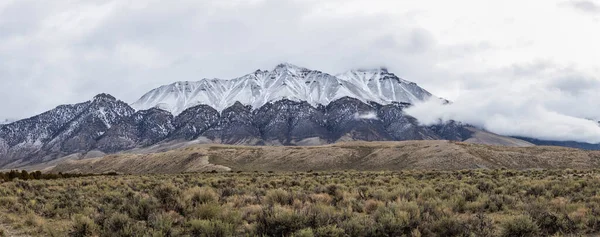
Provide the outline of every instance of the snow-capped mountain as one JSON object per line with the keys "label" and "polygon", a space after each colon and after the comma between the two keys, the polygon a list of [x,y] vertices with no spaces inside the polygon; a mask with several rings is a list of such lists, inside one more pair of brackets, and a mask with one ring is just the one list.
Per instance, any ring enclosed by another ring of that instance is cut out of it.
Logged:
{"label": "snow-capped mountain", "polygon": [[12,162],[25,163],[33,163],[47,161],[65,155],[76,153],[84,153],[95,148],[98,140],[108,130],[113,126],[121,123],[123,119],[132,116],[134,111],[129,105],[106,94],[99,94],[90,101],[72,105],[62,105],[39,115],[0,127],[0,167]]}
{"label": "snow-capped mountain", "polygon": [[414,83],[399,78],[385,69],[363,70],[354,70],[334,76],[329,74],[288,64],[280,64],[271,71],[257,71],[239,78],[230,80],[206,79],[196,82],[178,82],[152,90],[131,106],[107,94],[99,94],[89,101],[77,104],[59,106],[52,110],[30,118],[0,126],[0,168],[14,168],[47,163],[66,156],[80,158],[127,151],[133,149],[186,144],[190,141],[216,143],[254,145],[313,145],[352,140],[381,141],[404,140],[429,140],[442,139],[464,141],[475,135],[477,129],[455,122],[422,127],[415,118],[403,112],[412,103],[430,98],[431,94]]}
{"label": "snow-capped mountain", "polygon": [[[373,102],[366,103],[356,98],[344,97],[334,100],[326,106],[320,105],[314,106],[306,101],[297,101],[285,99],[267,103],[255,109],[237,102],[220,112],[211,106],[203,104],[194,106],[175,116],[167,111],[155,108],[135,112],[129,105],[107,94],[100,94],[89,101],[79,104],[59,106],[45,113],[0,127],[0,168],[13,168],[49,162],[62,157],[74,155],[78,157],[92,156],[163,144],[175,144],[194,140],[217,143],[253,145],[312,145],[351,140],[383,141],[390,140],[407,140],[440,139],[444,138],[430,127],[422,126],[413,118],[402,111],[410,104],[402,103],[392,103],[384,105]],[[464,125],[456,126],[457,132],[462,132]],[[448,133],[455,131],[440,125]]]}
{"label": "snow-capped mountain", "polygon": [[188,108],[203,104],[213,107],[218,111],[222,111],[236,102],[240,102],[244,105],[250,105],[254,110],[268,103],[286,99],[299,102],[306,101],[312,106],[327,105],[333,101],[345,97],[355,98],[363,102],[375,102],[381,104],[388,104],[395,102],[412,103],[430,98],[431,94],[414,83],[399,78],[385,69],[363,70],[352,70],[335,76],[321,72],[285,63],[276,66],[273,70],[269,71],[258,70],[253,73],[237,78],[229,80],[219,79],[204,79],[194,82],[177,82],[157,88],[144,95],[131,106],[137,110],[143,110],[155,107],[170,111],[176,116]]}

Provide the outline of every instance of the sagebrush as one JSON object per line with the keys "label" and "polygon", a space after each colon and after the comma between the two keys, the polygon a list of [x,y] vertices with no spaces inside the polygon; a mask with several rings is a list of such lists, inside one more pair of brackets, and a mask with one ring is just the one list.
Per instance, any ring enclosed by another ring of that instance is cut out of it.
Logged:
{"label": "sagebrush", "polygon": [[0,219],[17,231],[31,235],[48,236],[313,236],[515,236],[584,235],[600,233],[600,171],[596,170],[466,170],[460,171],[345,172],[238,172],[167,175],[130,175],[83,177],[53,180],[16,180],[0,184]]}

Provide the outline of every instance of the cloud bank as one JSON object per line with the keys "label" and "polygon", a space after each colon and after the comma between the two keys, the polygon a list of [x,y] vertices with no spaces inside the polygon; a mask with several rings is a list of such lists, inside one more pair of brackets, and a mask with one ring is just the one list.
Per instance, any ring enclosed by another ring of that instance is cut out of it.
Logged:
{"label": "cloud bank", "polygon": [[[412,81],[436,95],[453,101],[452,110],[436,115],[475,121],[477,116],[489,118],[490,122],[479,119],[479,124],[493,123],[495,131],[502,134],[530,134],[535,137],[571,138],[575,140],[596,141],[595,129],[586,119],[598,119],[596,91],[600,91],[598,59],[600,52],[600,17],[597,0],[516,0],[494,1],[468,0],[443,1],[435,0],[408,1],[386,0],[233,0],[208,1],[178,0],[171,2],[152,0],[56,0],[50,1],[28,0],[0,1],[0,118],[25,118],[53,108],[60,104],[83,102],[100,93],[109,93],[122,100],[132,102],[151,89],[176,81],[197,80],[204,78],[231,78],[262,69],[272,69],[277,63],[286,62],[326,72],[341,72],[354,68],[385,67],[402,78]],[[539,124],[547,124],[544,129],[534,127]],[[518,129],[513,126],[531,124]],[[551,132],[556,126],[562,129]]]}
{"label": "cloud bank", "polygon": [[[475,89],[463,94],[450,104],[443,105],[437,99],[418,104],[406,110],[407,113],[417,118],[419,122],[427,125],[452,120],[459,121],[483,128],[489,131],[503,135],[529,137],[545,140],[570,141],[593,143],[600,143],[600,127],[598,123],[600,119],[600,111],[596,109],[600,96],[597,92],[600,88],[598,80],[573,73],[571,69],[556,70],[557,66],[550,64],[537,64],[526,67],[513,68],[503,71],[497,72],[498,76],[507,76],[512,79],[501,81],[485,88]],[[547,80],[529,81],[519,80],[519,77],[528,77],[531,73],[538,75],[546,75]]]}

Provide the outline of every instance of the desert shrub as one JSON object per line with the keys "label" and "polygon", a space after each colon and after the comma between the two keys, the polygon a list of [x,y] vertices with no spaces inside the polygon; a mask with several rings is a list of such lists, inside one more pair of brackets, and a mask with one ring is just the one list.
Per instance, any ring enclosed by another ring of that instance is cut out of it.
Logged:
{"label": "desert shrub", "polygon": [[476,186],[481,192],[488,193],[495,189],[498,186],[492,182],[488,180],[479,180]]}
{"label": "desert shrub", "polygon": [[483,209],[488,212],[497,212],[501,211],[505,209],[505,206],[509,203],[504,199],[504,195],[498,195],[494,194],[494,195],[489,196],[489,198],[484,202]]}
{"label": "desert shrub", "polygon": [[16,197],[5,196],[1,196],[3,197],[0,197],[0,207],[7,208],[9,208],[15,205],[18,201]]}
{"label": "desert shrub", "polygon": [[188,231],[191,236],[198,237],[222,237],[233,236],[235,232],[235,226],[231,224],[225,223],[219,220],[203,220],[195,219],[188,222],[187,227],[189,231]]}
{"label": "desert shrub", "polygon": [[365,200],[364,206],[364,210],[367,214],[371,214],[375,212],[375,211],[379,209],[379,207],[383,206],[384,205],[382,202],[375,200],[370,199],[366,201]]}
{"label": "desert shrub", "polygon": [[69,233],[69,236],[76,237],[82,237],[93,236],[97,234],[99,229],[99,227],[93,220],[86,216],[81,215],[77,215],[74,217],[74,221],[72,229]]}
{"label": "desert shrub", "polygon": [[196,187],[189,189],[184,192],[184,197],[185,203],[189,205],[193,208],[194,208],[202,204],[217,202],[219,198],[217,193],[211,188],[205,187]]}
{"label": "desert shrub", "polygon": [[38,228],[42,227],[44,225],[45,221],[44,219],[38,216],[33,213],[30,213],[25,216],[25,222],[24,222],[26,226]]}
{"label": "desert shrub", "polygon": [[320,193],[316,194],[313,194],[309,195],[308,199],[313,203],[329,204],[333,202],[333,198],[328,194],[324,193]]}
{"label": "desert shrub", "polygon": [[555,215],[546,211],[538,209],[532,209],[529,213],[530,213],[530,215],[534,221],[539,227],[541,232],[547,235],[551,235],[557,232],[561,229],[560,226],[558,217]]}
{"label": "desert shrub", "polygon": [[449,205],[455,213],[464,213],[467,207],[467,202],[464,197],[465,196],[459,195],[452,195],[449,201]]}
{"label": "desert shrub", "polygon": [[257,221],[257,235],[280,236],[287,236],[303,228],[307,227],[307,217],[302,213],[289,209],[279,206],[277,206],[264,208],[262,213],[258,216]]}
{"label": "desert shrub", "polygon": [[532,236],[539,236],[540,232],[539,228],[535,222],[528,216],[517,216],[502,223],[502,230],[500,236],[504,237],[521,236],[525,237]]}
{"label": "desert shrub", "polygon": [[157,199],[153,197],[147,197],[145,198],[138,198],[129,205],[126,206],[128,210],[129,215],[133,218],[137,220],[146,221],[148,220],[150,216],[158,210],[159,204]]}
{"label": "desert shrub", "polygon": [[314,232],[312,228],[306,228],[297,231],[292,234],[292,237],[313,237],[315,236]]}
{"label": "desert shrub", "polygon": [[294,199],[292,195],[286,191],[281,189],[277,189],[273,190],[268,190],[265,196],[265,203],[269,205],[273,205],[277,204],[282,205],[290,205],[293,203]]}
{"label": "desert shrub", "polygon": [[424,200],[432,199],[437,197],[438,193],[432,188],[431,187],[427,187],[420,192],[419,197],[420,198]]}
{"label": "desert shrub", "polygon": [[494,228],[492,220],[484,214],[483,213],[479,213],[472,217],[467,219],[466,224],[468,226],[468,230],[475,236],[493,236],[494,234]]}
{"label": "desert shrub", "polygon": [[374,234],[375,228],[375,223],[373,219],[369,216],[365,215],[355,215],[340,223],[339,227],[345,230],[343,231],[349,236],[370,236]]}
{"label": "desert shrub", "polygon": [[410,217],[408,212],[402,211],[395,211],[391,209],[384,207],[380,207],[373,215],[376,225],[376,231],[379,235],[390,236],[401,236],[404,234],[410,233]]}
{"label": "desert shrub", "polygon": [[343,229],[339,228],[335,225],[327,225],[329,226],[324,226],[317,228],[314,232],[314,236],[319,237],[341,237],[345,236],[345,232]]}
{"label": "desert shrub", "polygon": [[165,209],[170,210],[177,210],[180,204],[178,199],[180,195],[180,189],[170,183],[165,183],[167,184],[162,184],[154,189],[154,193],[153,191],[154,196],[158,199],[159,203],[162,204]]}
{"label": "desert shrub", "polygon": [[545,192],[546,191],[545,187],[541,184],[535,184],[530,186],[529,186],[526,191],[527,196],[528,195],[535,196],[542,196]]}
{"label": "desert shrub", "polygon": [[468,187],[463,187],[459,192],[461,196],[463,196],[466,201],[471,202],[475,201],[479,196],[480,195],[480,191],[477,189],[471,186],[466,186]]}
{"label": "desert shrub", "polygon": [[310,226],[316,229],[317,227],[335,224],[340,222],[340,220],[344,219],[341,212],[337,211],[334,207],[321,204],[317,204],[315,205],[311,205],[306,208],[304,215],[305,215]]}
{"label": "desert shrub", "polygon": [[241,210],[241,218],[245,221],[249,223],[251,223],[256,222],[257,218],[260,213],[262,213],[262,207],[259,205],[251,205],[249,206],[243,207]]}
{"label": "desert shrub", "polygon": [[222,208],[219,204],[215,203],[206,203],[208,204],[203,204],[194,209],[193,209],[192,213],[191,213],[187,215],[194,218],[203,219],[213,219],[217,217],[222,212]]}
{"label": "desert shrub", "polygon": [[429,229],[432,232],[437,236],[465,236],[465,237],[470,235],[470,231],[466,223],[457,219],[453,217],[444,217],[432,223]]}
{"label": "desert shrub", "polygon": [[144,227],[140,226],[133,220],[126,215],[121,213],[113,213],[104,221],[101,236],[141,236],[144,232]]}
{"label": "desert shrub", "polygon": [[[21,180],[0,183],[0,217],[15,228],[34,235],[47,236],[170,236],[192,235],[194,228],[198,236],[202,231],[231,236],[335,236],[342,233],[346,236],[427,236],[465,235],[466,231],[472,236],[525,235],[591,235],[600,232],[600,184],[595,175],[600,171],[561,171],[468,170],[464,171],[340,172],[298,173],[236,172],[159,175],[131,175],[49,180]],[[526,217],[529,221],[513,220]]]}
{"label": "desert shrub", "polygon": [[158,234],[162,236],[174,236],[174,226],[180,221],[181,217],[177,213],[173,212],[163,213],[153,214],[149,217],[148,224],[153,230],[153,233]]}
{"label": "desert shrub", "polygon": [[224,208],[224,212],[223,210],[218,216],[217,219],[218,219],[226,223],[237,225],[242,225],[243,221],[241,214],[241,212],[236,209]]}

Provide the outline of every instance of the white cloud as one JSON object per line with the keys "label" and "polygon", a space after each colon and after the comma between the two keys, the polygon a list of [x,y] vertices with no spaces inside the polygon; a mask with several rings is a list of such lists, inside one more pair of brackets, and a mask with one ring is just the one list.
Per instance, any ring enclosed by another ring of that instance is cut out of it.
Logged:
{"label": "white cloud", "polygon": [[365,119],[366,120],[374,120],[378,119],[377,114],[375,112],[371,111],[370,112],[364,113],[357,113],[354,115],[354,119],[357,120]]}
{"label": "white cloud", "polygon": [[600,4],[594,1],[586,0],[573,0],[569,1],[566,1],[562,3],[562,5],[566,5],[578,10],[589,13],[599,13],[600,11]]}
{"label": "white cloud", "polygon": [[[455,120],[477,126],[501,135],[531,137],[545,140],[572,141],[595,143],[600,143],[600,127],[597,122],[600,117],[600,111],[593,109],[600,96],[597,92],[600,87],[595,79],[582,79],[564,78],[555,70],[551,70],[548,74],[557,74],[558,79],[551,80],[547,83],[542,82],[526,84],[515,81],[507,80],[501,83],[476,89],[464,93],[449,105],[443,105],[437,99],[418,104],[406,110],[407,113],[417,118],[419,122],[428,125],[443,121]],[[564,80],[572,81],[572,83],[565,82]],[[577,85],[582,84],[585,88]]]}

